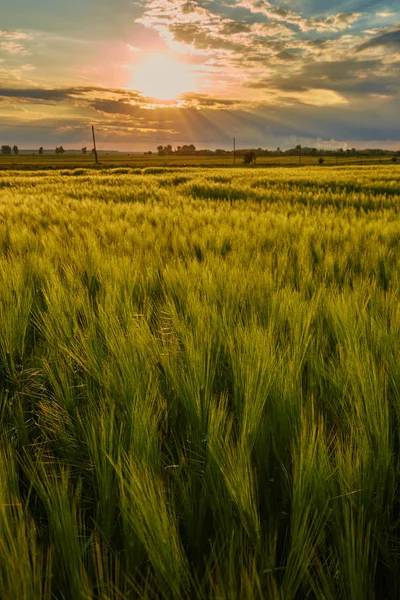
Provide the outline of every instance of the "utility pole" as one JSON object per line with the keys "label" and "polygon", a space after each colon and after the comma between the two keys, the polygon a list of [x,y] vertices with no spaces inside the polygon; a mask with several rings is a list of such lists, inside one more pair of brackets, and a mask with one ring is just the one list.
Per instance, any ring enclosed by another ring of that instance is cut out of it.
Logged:
{"label": "utility pole", "polygon": [[93,124],[92,127],[92,133],[94,149],[95,159],[96,164],[98,164],[98,156],[97,152],[96,143],[95,132]]}
{"label": "utility pole", "polygon": [[235,140],[235,136],[233,139],[233,151],[234,165],[236,161],[236,155]]}

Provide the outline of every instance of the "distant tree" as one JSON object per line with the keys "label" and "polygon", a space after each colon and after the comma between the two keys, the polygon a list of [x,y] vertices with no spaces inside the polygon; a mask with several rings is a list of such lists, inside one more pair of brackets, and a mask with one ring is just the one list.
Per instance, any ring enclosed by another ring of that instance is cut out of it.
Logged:
{"label": "distant tree", "polygon": [[42,155],[43,153],[43,147],[40,147],[38,153],[39,151],[39,155]]}
{"label": "distant tree", "polygon": [[11,146],[7,145],[2,145],[1,148],[1,153],[4,155],[11,155],[12,151],[12,150]]}
{"label": "distant tree", "polygon": [[320,157],[318,161],[320,163],[318,164],[323,164],[325,160],[323,157]]}
{"label": "distant tree", "polygon": [[19,153],[19,149],[17,145],[14,145],[12,151],[13,149],[13,153],[16,155],[20,154]]}
{"label": "distant tree", "polygon": [[181,147],[179,147],[179,154],[185,156],[191,155],[195,154],[196,150],[196,147],[192,144],[188,145],[184,145]]}
{"label": "distant tree", "polygon": [[91,153],[92,154],[94,155],[96,151],[95,148],[92,148]]}
{"label": "distant tree", "polygon": [[249,151],[244,153],[243,160],[244,163],[246,164],[250,164],[256,161],[256,155],[254,151],[252,150]]}
{"label": "distant tree", "polygon": [[161,156],[165,156],[165,154],[166,154],[163,146],[161,145],[157,147],[158,155]]}
{"label": "distant tree", "polygon": [[65,153],[65,151],[63,147],[61,145],[59,148],[59,153],[61,154]]}
{"label": "distant tree", "polygon": [[87,154],[87,147],[85,147],[81,149],[82,154],[85,155]]}
{"label": "distant tree", "polygon": [[393,156],[392,158],[392,162],[394,163],[397,162],[397,156]]}

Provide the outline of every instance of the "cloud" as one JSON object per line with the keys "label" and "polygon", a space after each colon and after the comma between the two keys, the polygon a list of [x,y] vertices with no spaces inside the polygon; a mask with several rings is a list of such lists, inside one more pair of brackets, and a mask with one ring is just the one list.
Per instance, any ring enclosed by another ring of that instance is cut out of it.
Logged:
{"label": "cloud", "polygon": [[242,43],[229,38],[230,36],[225,37],[216,35],[211,35],[202,27],[193,23],[183,23],[181,24],[174,24],[170,25],[169,30],[173,35],[175,40],[187,44],[191,44],[198,49],[211,50],[215,49],[239,52],[246,46]]}
{"label": "cloud", "polygon": [[29,54],[25,46],[21,42],[30,39],[30,37],[27,33],[20,31],[16,31],[0,30],[0,52],[7,53],[13,55],[25,55]]}
{"label": "cloud", "polygon": [[29,53],[24,46],[14,41],[0,41],[0,52],[3,52],[16,55],[25,55],[29,54]]}
{"label": "cloud", "polygon": [[18,40],[26,40],[30,38],[30,36],[26,33],[22,31],[12,31],[0,30],[0,38],[13,41]]}
{"label": "cloud", "polygon": [[28,89],[0,88],[0,102],[11,101],[19,103],[50,105],[58,105],[63,104],[70,105],[78,109],[88,108],[97,113],[101,113],[107,117],[111,115],[119,117],[124,120],[137,119],[152,110],[153,114],[157,114],[159,119],[157,126],[163,128],[160,124],[165,118],[165,112],[167,108],[220,110],[248,105],[248,102],[196,93],[185,93],[177,101],[165,102],[158,102],[154,99],[143,96],[140,92],[115,89],[109,89],[94,87],[75,87],[77,88],[43,89],[38,88]]}
{"label": "cloud", "polygon": [[289,62],[298,60],[299,57],[295,54],[291,52],[286,50],[281,50],[276,56],[277,59],[282,61]]}
{"label": "cloud", "polygon": [[[275,90],[284,94],[295,94],[301,102],[313,90],[331,90],[332,94],[330,98],[344,98],[348,100],[352,97],[362,98],[368,95],[396,95],[400,90],[400,63],[392,63],[387,70],[379,59],[369,60],[362,60],[349,59],[337,61],[318,61],[303,65],[299,71],[288,76],[279,75],[247,83],[248,87]],[[321,100],[320,105],[326,105],[331,104],[325,91],[325,95],[320,96]],[[304,94],[302,98],[299,94]]]}
{"label": "cloud", "polygon": [[[360,18],[361,12],[339,12],[331,15],[307,17],[283,7],[274,6],[267,0],[241,0],[232,4],[223,3],[219,0],[212,0],[208,2],[176,0],[149,0],[143,15],[136,21],[147,27],[157,30],[170,49],[190,52],[190,56],[203,55],[203,65],[209,69],[208,79],[214,81],[217,89],[221,90],[223,84],[227,95],[234,94],[240,80],[245,84],[248,79],[263,81],[265,73],[291,76],[290,69],[297,64],[309,62],[329,51],[333,59],[350,55],[357,43],[362,43],[363,39],[359,36],[346,33]],[[314,38],[312,32],[325,37]],[[330,85],[325,82],[324,87],[329,90]]]}
{"label": "cloud", "polygon": [[245,103],[238,100],[232,99],[213,97],[209,95],[205,94],[191,93],[186,93],[181,96],[181,102],[180,106],[187,107],[203,108],[216,109],[233,108],[234,107],[243,106]]}
{"label": "cloud", "polygon": [[393,30],[385,32],[368,40],[364,43],[359,46],[358,49],[360,51],[381,46],[388,47],[396,49],[400,49],[400,28],[398,28]]}
{"label": "cloud", "polygon": [[379,11],[381,12],[377,12],[376,15],[379,18],[390,18],[394,17],[396,13],[393,11]]}
{"label": "cloud", "polygon": [[355,22],[360,18],[361,13],[352,12],[335,14],[324,17],[318,17],[308,18],[282,7],[276,7],[266,0],[242,0],[238,5],[248,9],[251,13],[258,14],[262,14],[272,20],[281,21],[288,24],[296,26],[303,32],[315,31],[322,32],[338,32],[352,27]]}
{"label": "cloud", "polygon": [[222,25],[222,27],[220,31],[223,36],[229,36],[244,33],[251,33],[251,26],[248,24],[232,21],[225,21]]}
{"label": "cloud", "polygon": [[111,88],[109,89],[98,87],[89,86],[87,87],[77,87],[49,89],[37,88],[0,88],[0,97],[18,99],[29,101],[59,102],[66,101],[74,102],[82,100],[89,101],[102,99],[103,100],[117,101],[121,99],[128,101],[138,101],[143,98],[140,93],[136,92]]}
{"label": "cloud", "polygon": [[70,97],[70,90],[44,89],[19,89],[9,88],[11,89],[4,88],[0,90],[0,97],[3,98],[22,99],[28,101],[33,100],[40,100],[53,102],[65,100]]}

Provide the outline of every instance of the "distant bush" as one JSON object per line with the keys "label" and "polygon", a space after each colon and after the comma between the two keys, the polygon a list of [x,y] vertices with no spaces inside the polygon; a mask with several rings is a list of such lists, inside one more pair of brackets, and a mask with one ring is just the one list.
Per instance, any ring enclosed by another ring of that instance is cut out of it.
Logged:
{"label": "distant bush", "polygon": [[256,161],[256,156],[255,152],[251,150],[252,151],[245,152],[244,156],[243,157],[243,162],[246,164],[250,164]]}
{"label": "distant bush", "polygon": [[323,164],[325,161],[324,157],[320,157],[318,161],[320,163],[318,164]]}
{"label": "distant bush", "polygon": [[397,162],[397,156],[393,156],[392,158],[392,162],[394,163]]}

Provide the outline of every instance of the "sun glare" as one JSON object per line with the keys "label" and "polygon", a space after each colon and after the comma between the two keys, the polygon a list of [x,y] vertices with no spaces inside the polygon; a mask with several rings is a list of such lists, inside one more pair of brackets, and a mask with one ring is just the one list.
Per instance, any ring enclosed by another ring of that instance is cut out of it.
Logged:
{"label": "sun glare", "polygon": [[157,54],[147,57],[136,67],[134,72],[133,87],[142,93],[146,96],[160,100],[176,100],[182,93],[194,91],[196,82],[194,73],[183,63],[169,56]]}

